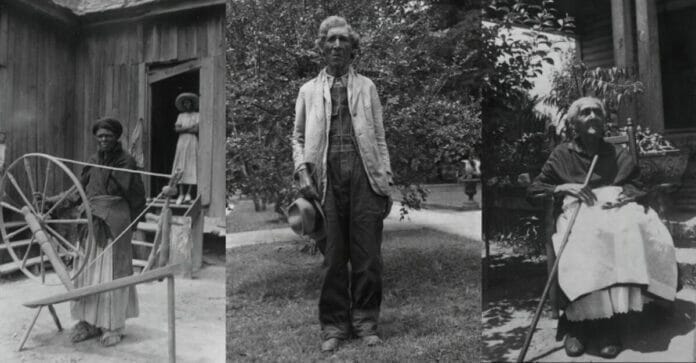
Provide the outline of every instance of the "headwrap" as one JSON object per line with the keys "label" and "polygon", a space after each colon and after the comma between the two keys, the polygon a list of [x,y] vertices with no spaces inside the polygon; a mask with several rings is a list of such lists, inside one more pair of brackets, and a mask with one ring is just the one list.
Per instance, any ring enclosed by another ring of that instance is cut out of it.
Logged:
{"label": "headwrap", "polygon": [[98,120],[93,124],[92,131],[93,135],[95,135],[99,129],[105,129],[111,131],[118,139],[122,135],[123,129],[121,124],[118,120],[109,117],[105,117]]}

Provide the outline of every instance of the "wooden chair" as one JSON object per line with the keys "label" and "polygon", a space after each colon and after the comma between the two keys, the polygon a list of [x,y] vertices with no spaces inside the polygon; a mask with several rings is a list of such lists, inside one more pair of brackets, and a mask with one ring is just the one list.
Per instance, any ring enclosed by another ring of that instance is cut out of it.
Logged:
{"label": "wooden chair", "polygon": [[[552,237],[556,230],[556,220],[559,214],[556,207],[556,202],[552,194],[544,199],[544,217],[545,243],[547,259],[547,271],[550,273],[555,262],[556,256],[553,245]],[[635,133],[635,126],[628,117],[626,126],[628,130],[626,134],[618,136],[604,137],[605,142],[617,145],[627,144],[634,162],[637,166],[639,161]],[[552,318],[559,318],[560,288],[558,287],[557,274],[552,278],[554,279],[549,293],[549,299],[552,309]]]}

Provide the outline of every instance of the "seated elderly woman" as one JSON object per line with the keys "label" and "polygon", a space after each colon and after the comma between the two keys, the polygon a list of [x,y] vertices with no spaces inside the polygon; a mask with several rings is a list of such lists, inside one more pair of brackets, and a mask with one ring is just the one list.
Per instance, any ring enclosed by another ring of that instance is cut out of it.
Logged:
{"label": "seated elderly woman", "polygon": [[[613,358],[622,350],[618,333],[622,315],[631,311],[642,311],[644,304],[658,299],[674,301],[677,288],[677,265],[672,238],[654,210],[635,202],[646,194],[640,190],[640,173],[627,148],[606,143],[603,138],[606,115],[605,105],[596,98],[586,97],[577,100],[569,107],[567,118],[576,133],[574,139],[557,147],[544,165],[540,174],[528,189],[528,197],[533,198],[554,194],[562,203],[562,212],[557,221],[556,232],[552,237],[554,249],[558,251],[572,212],[580,201],[582,205],[559,263],[558,284],[569,302],[558,327],[567,326],[564,347],[569,357],[582,355],[590,337],[596,339],[600,356]],[[598,155],[597,163],[587,186],[583,185],[594,155]]]}

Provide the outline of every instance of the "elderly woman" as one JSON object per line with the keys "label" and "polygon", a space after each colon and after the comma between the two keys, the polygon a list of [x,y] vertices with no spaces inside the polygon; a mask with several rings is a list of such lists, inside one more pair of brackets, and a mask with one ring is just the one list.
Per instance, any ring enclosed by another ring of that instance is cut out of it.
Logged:
{"label": "elderly woman", "polygon": [[319,317],[322,333],[322,351],[329,352],[337,349],[340,344],[354,335],[360,338],[366,346],[373,346],[381,343],[377,330],[382,294],[382,269],[381,248],[383,220],[391,208],[390,192],[392,176],[382,120],[382,109],[375,85],[371,80],[357,73],[350,65],[359,50],[359,36],[343,18],[331,15],[321,23],[317,43],[325,59],[326,67],[314,78],[301,87],[296,104],[293,137],[293,156],[301,193],[307,199],[319,201],[326,217],[326,237],[324,277],[319,300]]}
{"label": "elderly woman", "polygon": [[[577,100],[570,106],[567,117],[576,134],[572,141],[559,145],[552,153],[528,191],[531,198],[552,194],[562,201],[562,212],[557,221],[557,231],[553,238],[554,248],[558,251],[563,233],[568,226],[569,216],[579,201],[583,203],[559,263],[558,284],[570,303],[565,307],[559,328],[567,325],[564,346],[568,356],[578,356],[584,353],[589,337],[597,340],[600,357],[614,358],[622,349],[618,333],[622,315],[631,311],[642,311],[644,304],[657,299],[673,301],[676,295],[677,275],[675,251],[670,234],[654,211],[635,202],[645,194],[640,191],[639,171],[626,148],[609,144],[603,140],[605,121],[607,117],[605,105],[597,98],[585,97]],[[594,155],[598,155],[598,161],[586,187],[582,186]]]}
{"label": "elderly woman", "polygon": [[[132,274],[132,253],[131,238],[132,230],[127,227],[145,206],[145,196],[144,187],[140,176],[132,173],[87,166],[82,171],[81,182],[92,209],[96,247],[86,259],[95,262],[86,267],[76,280],[76,288],[103,283]],[[136,288],[133,286],[83,298],[70,305],[73,318],[79,321],[72,331],[71,342],[77,342],[100,336],[100,343],[105,346],[115,345],[121,341],[123,329],[127,318],[139,316]],[[119,121],[111,118],[104,118],[97,121],[91,129],[97,140],[98,151],[87,161],[92,164],[118,168],[136,169],[136,162],[122,147],[119,141],[123,128]],[[75,195],[66,197],[66,207],[74,206],[78,200]],[[59,197],[52,197],[46,201],[59,200]],[[119,238],[112,244],[115,238]]]}

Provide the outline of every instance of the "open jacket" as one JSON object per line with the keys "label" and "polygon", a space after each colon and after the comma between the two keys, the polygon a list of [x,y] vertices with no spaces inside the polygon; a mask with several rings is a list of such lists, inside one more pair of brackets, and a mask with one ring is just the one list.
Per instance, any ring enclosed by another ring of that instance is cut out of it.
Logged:
{"label": "open jacket", "polygon": [[[383,196],[389,196],[391,191],[392,177],[389,154],[386,146],[382,115],[382,108],[375,85],[370,79],[358,74],[350,67],[348,78],[347,92],[349,109],[358,149],[373,192]],[[304,162],[314,165],[314,179],[323,202],[326,194],[328,140],[331,116],[331,103],[330,86],[325,68],[317,77],[304,84],[301,88],[296,103],[294,129],[292,137],[293,155],[296,172]]]}

